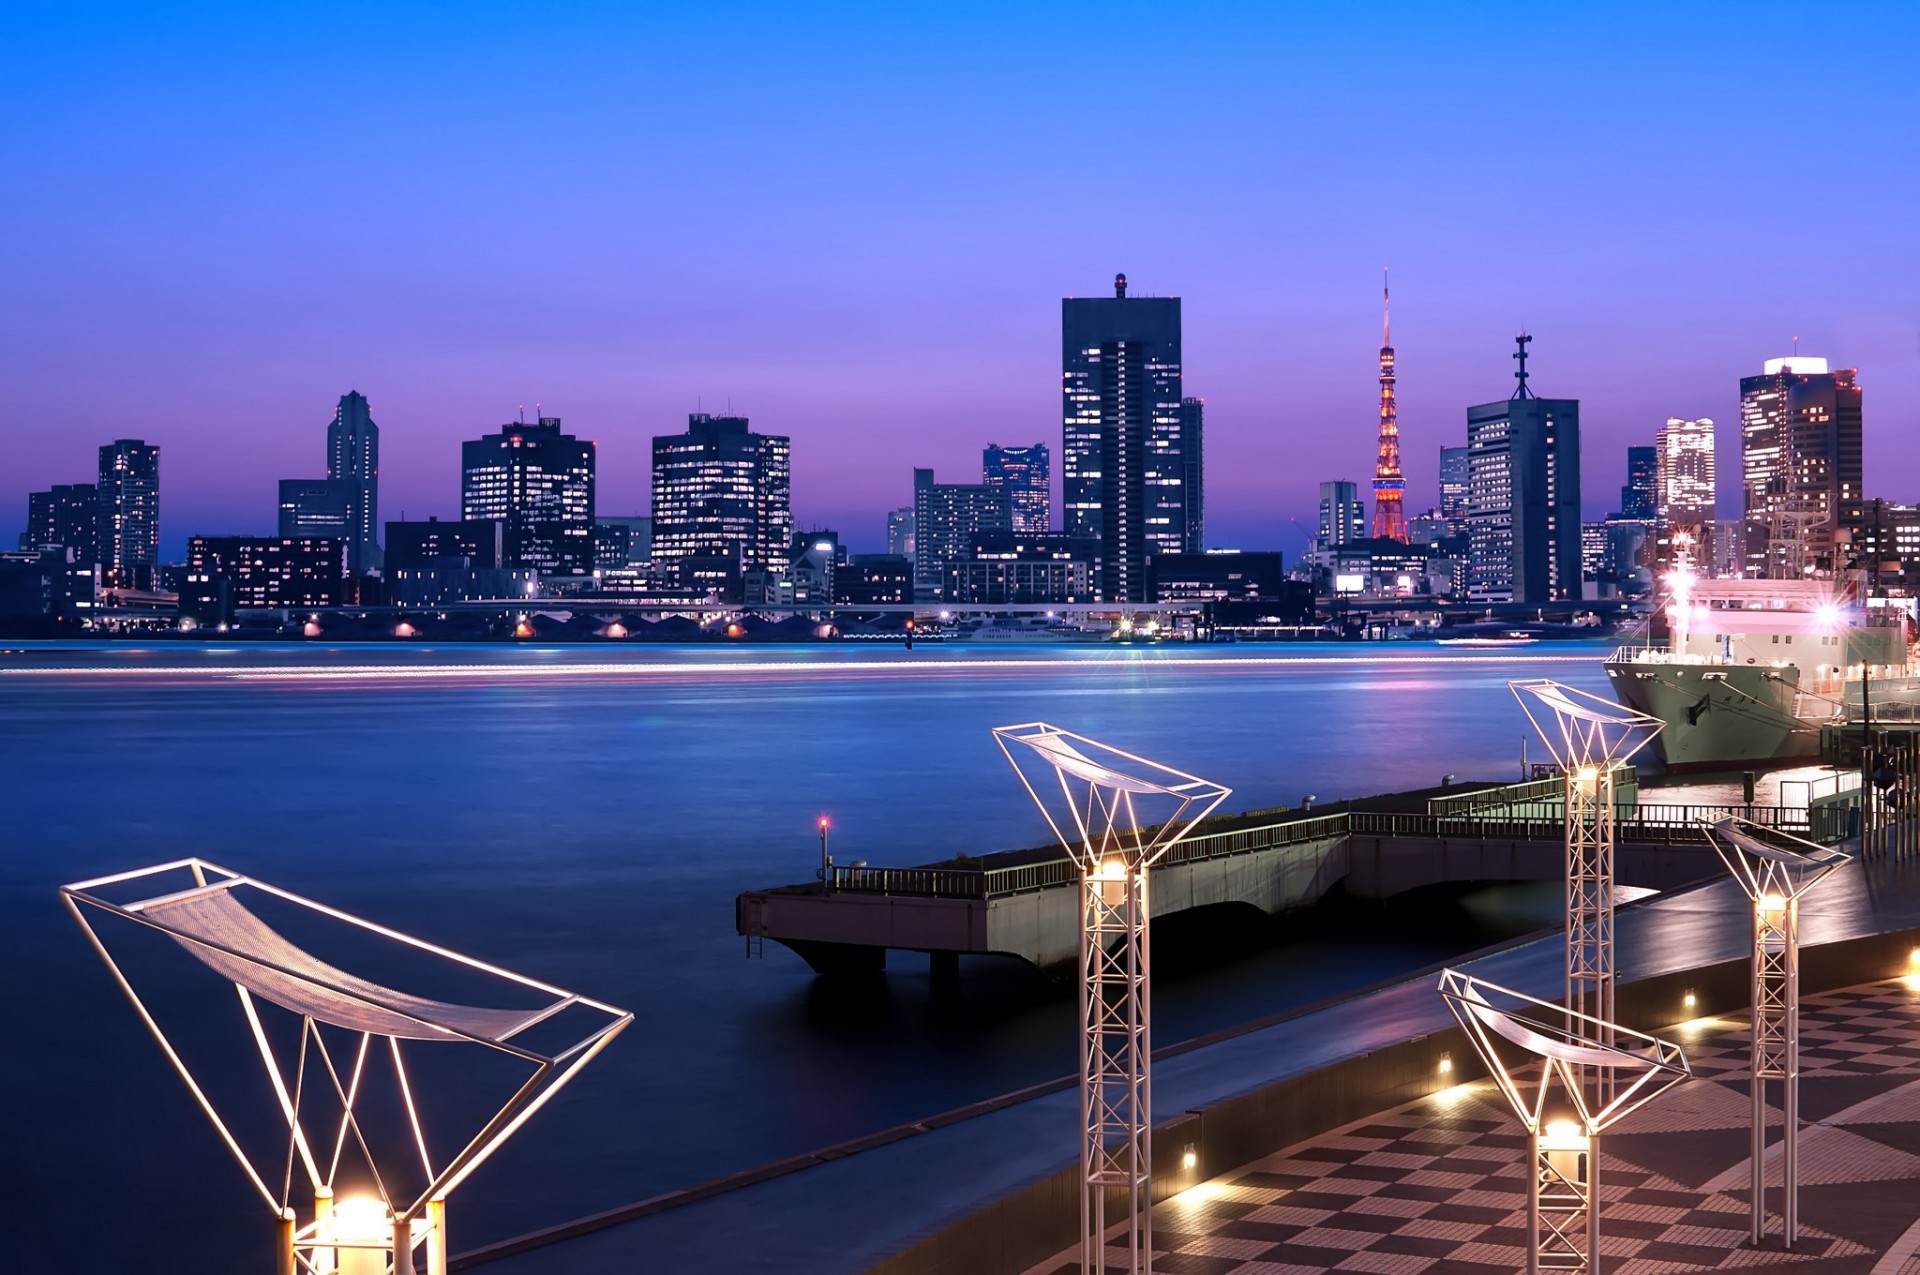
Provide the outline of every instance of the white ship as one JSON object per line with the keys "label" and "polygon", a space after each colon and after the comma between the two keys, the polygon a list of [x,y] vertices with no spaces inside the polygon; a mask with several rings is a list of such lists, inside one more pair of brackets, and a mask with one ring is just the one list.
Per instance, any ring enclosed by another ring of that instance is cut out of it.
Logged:
{"label": "white ship", "polygon": [[1908,612],[1891,607],[1864,607],[1830,580],[1696,579],[1684,568],[1668,578],[1670,642],[1621,648],[1606,663],[1613,694],[1625,705],[1660,718],[1667,725],[1654,742],[1669,771],[1723,771],[1792,763],[1818,754],[1824,725],[1862,720],[1863,683],[1872,719],[1912,721],[1920,700],[1920,681],[1907,638]]}

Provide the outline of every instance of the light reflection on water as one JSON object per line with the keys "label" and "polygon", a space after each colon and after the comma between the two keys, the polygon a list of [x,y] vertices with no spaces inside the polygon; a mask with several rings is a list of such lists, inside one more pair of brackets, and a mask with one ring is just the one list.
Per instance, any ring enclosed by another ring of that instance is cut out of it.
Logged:
{"label": "light reflection on water", "polygon": [[[48,1232],[25,1240],[31,1258],[88,1198],[133,1206],[158,1170],[188,1172],[206,1191],[101,1239],[100,1268],[164,1269],[188,1249],[232,1270],[266,1233],[243,1184],[53,899],[58,883],[191,853],[637,1011],[640,1023],[456,1198],[463,1247],[1064,1075],[1073,1067],[1072,1006],[1011,962],[970,962],[958,997],[936,1004],[920,957],[898,957],[884,985],[851,993],[822,984],[782,948],[749,963],[732,928],[737,891],[807,878],[817,863],[814,817],[831,812],[836,859],[905,864],[1040,842],[1048,835],[987,734],[1004,722],[1049,719],[1233,786],[1229,809],[1273,807],[1470,778],[1516,778],[1525,722],[1503,685],[1510,676],[1547,675],[1598,691],[1604,647],[1569,644],[1523,655],[1321,646],[1202,649],[935,651],[917,668],[898,649],[671,649],[175,648],[35,653],[0,664],[0,773],[8,776],[7,854],[0,857],[0,1012],[22,1032],[0,1064],[27,1117],[0,1190]],[[1163,942],[1155,1040],[1163,1044],[1333,994],[1551,920],[1556,887],[1491,890],[1426,931],[1377,910],[1280,924],[1292,943],[1215,918],[1197,927],[1240,961],[1183,961]],[[117,1165],[94,1156],[104,1130],[124,1131],[137,1156]]]}

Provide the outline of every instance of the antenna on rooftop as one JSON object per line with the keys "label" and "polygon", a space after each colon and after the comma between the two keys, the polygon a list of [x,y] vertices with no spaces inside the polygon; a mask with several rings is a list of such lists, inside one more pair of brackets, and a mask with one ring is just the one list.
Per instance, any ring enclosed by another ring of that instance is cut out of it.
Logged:
{"label": "antenna on rooftop", "polygon": [[518,420],[520,424],[524,424],[524,403],[518,404]]}

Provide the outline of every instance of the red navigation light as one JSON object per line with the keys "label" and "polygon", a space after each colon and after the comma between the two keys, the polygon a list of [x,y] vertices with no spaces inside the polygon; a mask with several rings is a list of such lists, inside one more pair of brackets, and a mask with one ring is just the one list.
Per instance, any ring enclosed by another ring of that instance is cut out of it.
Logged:
{"label": "red navigation light", "polygon": [[821,815],[818,820],[818,826],[823,830],[829,828],[829,817],[825,815]]}

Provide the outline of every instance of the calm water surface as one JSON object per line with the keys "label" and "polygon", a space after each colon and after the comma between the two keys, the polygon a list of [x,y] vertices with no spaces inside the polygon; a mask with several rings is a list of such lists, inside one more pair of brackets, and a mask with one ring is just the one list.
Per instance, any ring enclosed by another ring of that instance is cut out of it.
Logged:
{"label": "calm water surface", "polygon": [[[1231,785],[1230,809],[1273,806],[1516,773],[1524,720],[1503,686],[1507,677],[1548,675],[1598,691],[1605,647],[1574,644],[1484,653],[1397,644],[1180,649],[502,648],[18,648],[0,655],[0,1023],[0,1079],[13,1107],[0,1182],[21,1269],[47,1269],[86,1230],[84,1270],[238,1270],[263,1255],[267,1217],[54,897],[59,884],[193,853],[458,949],[635,1010],[639,1023],[453,1198],[456,1249],[869,1132],[1071,1071],[1073,1005],[1012,961],[967,963],[955,997],[932,998],[922,958],[897,955],[882,986],[836,991],[777,945],[750,962],[732,928],[738,890],[806,879],[817,865],[816,816],[831,813],[836,859],[904,864],[1043,841],[1048,834],[989,737],[991,726],[1043,718]],[[1552,919],[1550,890],[1477,893],[1422,929],[1378,910],[1281,922],[1288,941],[1247,933],[1241,960],[1180,962],[1163,942],[1155,1008],[1159,1044],[1332,995]],[[205,1004],[212,977],[173,950],[140,969],[201,1043],[196,1056],[251,1097],[257,1069],[231,999]]]}

